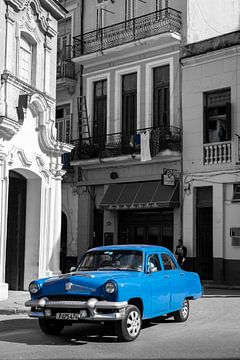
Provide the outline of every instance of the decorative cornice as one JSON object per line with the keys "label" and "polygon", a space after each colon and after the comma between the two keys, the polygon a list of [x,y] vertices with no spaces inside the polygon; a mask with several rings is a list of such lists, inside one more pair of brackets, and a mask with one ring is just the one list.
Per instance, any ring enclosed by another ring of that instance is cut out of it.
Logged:
{"label": "decorative cornice", "polygon": [[58,32],[51,26],[52,16],[50,12],[47,12],[47,15],[45,15],[43,9],[41,5],[40,0],[5,0],[7,4],[13,7],[17,12],[27,9],[28,15],[29,17],[29,12],[33,12],[37,19],[44,33],[48,34],[51,37],[55,36]]}

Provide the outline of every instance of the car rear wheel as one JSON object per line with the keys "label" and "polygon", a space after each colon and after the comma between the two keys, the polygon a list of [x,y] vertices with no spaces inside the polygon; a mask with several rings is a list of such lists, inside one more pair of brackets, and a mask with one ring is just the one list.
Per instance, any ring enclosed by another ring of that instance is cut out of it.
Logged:
{"label": "car rear wheel", "polygon": [[64,324],[62,321],[58,320],[52,320],[43,318],[39,318],[39,324],[40,328],[43,332],[47,334],[56,335],[60,333],[63,329],[64,328]]}
{"label": "car rear wheel", "polygon": [[140,332],[142,324],[142,319],[141,314],[139,310],[136,306],[132,305],[128,305],[125,311],[125,317],[121,321],[117,321],[115,324],[115,330],[116,334],[121,341],[131,341],[135,340],[138,336]]}
{"label": "car rear wheel", "polygon": [[181,308],[181,309],[173,313],[174,320],[178,322],[183,322],[187,320],[189,316],[189,309],[190,311],[189,300],[187,299],[185,299]]}

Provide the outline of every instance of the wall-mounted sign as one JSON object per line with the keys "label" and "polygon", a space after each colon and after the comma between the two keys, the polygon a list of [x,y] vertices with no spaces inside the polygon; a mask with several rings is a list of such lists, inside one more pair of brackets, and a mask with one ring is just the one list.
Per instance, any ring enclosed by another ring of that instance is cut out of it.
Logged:
{"label": "wall-mounted sign", "polygon": [[171,169],[165,169],[163,173],[162,178],[163,185],[167,185],[174,186],[175,184],[175,177],[173,173],[173,170]]}

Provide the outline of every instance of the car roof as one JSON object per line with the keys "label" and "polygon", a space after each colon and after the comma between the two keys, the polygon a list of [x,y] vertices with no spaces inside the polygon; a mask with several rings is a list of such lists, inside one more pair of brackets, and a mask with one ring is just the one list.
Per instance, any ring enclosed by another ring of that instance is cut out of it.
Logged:
{"label": "car roof", "polygon": [[89,249],[88,252],[95,251],[117,250],[139,250],[144,252],[161,251],[171,251],[165,247],[161,246],[154,245],[140,244],[124,244],[122,245],[111,245],[101,246]]}

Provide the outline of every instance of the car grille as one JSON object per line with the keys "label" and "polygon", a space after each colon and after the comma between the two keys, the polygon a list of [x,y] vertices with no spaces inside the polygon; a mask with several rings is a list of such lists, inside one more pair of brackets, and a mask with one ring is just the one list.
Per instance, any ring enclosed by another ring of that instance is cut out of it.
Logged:
{"label": "car grille", "polygon": [[[48,301],[87,301],[92,297],[88,296],[77,296],[67,295],[63,295],[59,296],[51,295],[46,297],[50,300]],[[105,300],[99,297],[94,297],[98,300]]]}

